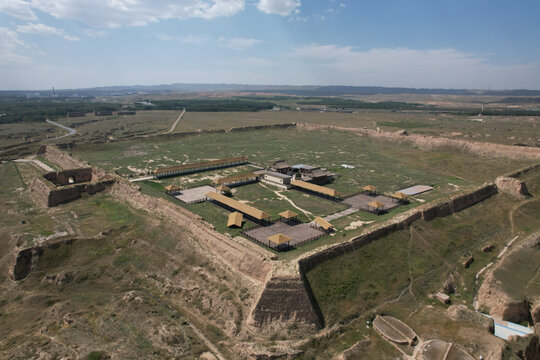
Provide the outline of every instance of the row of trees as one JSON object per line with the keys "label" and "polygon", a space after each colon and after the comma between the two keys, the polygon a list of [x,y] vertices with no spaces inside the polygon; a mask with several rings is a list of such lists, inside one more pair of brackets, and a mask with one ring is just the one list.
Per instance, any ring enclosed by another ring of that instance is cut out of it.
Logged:
{"label": "row of trees", "polygon": [[137,104],[137,108],[163,110],[180,110],[185,108],[187,111],[202,112],[235,111],[252,112],[274,108],[275,103],[267,101],[257,101],[233,99],[183,99],[181,100],[164,100],[152,101],[153,106],[148,106]]}
{"label": "row of trees", "polygon": [[328,107],[346,109],[375,109],[398,110],[423,110],[431,108],[420,104],[412,103],[390,101],[378,102],[373,103],[349,99],[331,98],[312,98],[308,100],[297,101],[297,104],[302,105],[324,105]]}
{"label": "row of trees", "polygon": [[121,109],[121,104],[110,104],[93,102],[87,101],[69,102],[59,99],[35,99],[15,98],[0,98],[0,123],[39,122],[43,121],[46,119],[52,119],[65,116],[67,112],[82,112],[89,113],[93,111],[115,111]]}

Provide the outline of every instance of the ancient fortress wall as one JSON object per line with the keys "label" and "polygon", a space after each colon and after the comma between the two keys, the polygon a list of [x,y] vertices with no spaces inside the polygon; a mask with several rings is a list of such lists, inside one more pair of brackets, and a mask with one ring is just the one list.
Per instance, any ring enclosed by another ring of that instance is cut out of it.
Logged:
{"label": "ancient fortress wall", "polygon": [[422,219],[428,221],[438,217],[448,216],[471,206],[496,194],[498,188],[493,184],[486,184],[468,193],[456,195],[444,201],[424,205],[401,214],[386,222],[368,229],[361,235],[345,242],[308,254],[298,260],[299,275],[284,276],[271,278],[267,283],[252,313],[254,326],[277,326],[276,322],[281,322],[282,326],[293,320],[316,328],[321,326],[324,322],[316,301],[313,296],[309,283],[306,278],[306,273],[325,261],[345,255],[391,233],[408,228],[413,222]]}
{"label": "ancient fortress wall", "polygon": [[[55,187],[53,183],[41,177],[35,177],[29,182],[28,190],[32,198],[39,204],[46,207],[52,207],[75,200],[80,198],[83,193],[87,193],[91,195],[104,190],[109,186],[113,184],[115,180],[109,179],[89,183],[75,184],[65,186]],[[85,177],[89,177],[87,169],[81,169]],[[80,170],[75,169],[70,172],[75,173]]]}
{"label": "ancient fortress wall", "polygon": [[[82,193],[94,194],[104,190],[114,182],[114,178],[105,173],[102,169],[92,168],[87,164],[78,160],[55,147],[43,145],[39,148],[38,153],[45,156],[48,160],[67,170],[47,173],[42,177],[36,177],[31,180],[28,187],[30,194],[35,201],[43,206],[52,207],[57,205],[75,200],[81,197]],[[70,185],[70,178],[75,182]]]}
{"label": "ancient fortress wall", "polygon": [[205,244],[217,255],[232,268],[249,277],[258,281],[265,281],[272,267],[270,263],[262,256],[251,251],[224,235],[214,230],[211,226],[200,219],[200,217],[181,207],[175,205],[165,199],[157,198],[141,193],[136,187],[123,180],[118,180],[112,188],[111,193],[120,200],[129,202],[133,207],[146,210],[153,213],[173,219],[181,226],[190,230],[194,236]]}
{"label": "ancient fortress wall", "polygon": [[43,155],[48,160],[60,166],[64,169],[74,169],[79,168],[88,167],[88,164],[82,162],[53,146],[47,146],[45,145],[40,147],[38,151],[38,155]]}
{"label": "ancient fortress wall", "polygon": [[445,217],[469,207],[494,195],[497,193],[497,187],[493,184],[487,184],[468,193],[456,195],[445,201],[425,205],[408,211],[395,217],[380,225],[366,230],[363,234],[348,241],[331,247],[300,259],[299,264],[300,271],[303,273],[307,272],[319,264],[331,259],[341,256],[357,249],[373,241],[390,234],[396,231],[406,229],[415,221],[421,219],[428,221],[438,217]]}
{"label": "ancient fortress wall", "polygon": [[404,142],[412,144],[423,150],[428,150],[450,148],[476,155],[486,157],[496,157],[520,160],[526,159],[535,160],[540,159],[540,148],[516,146],[490,143],[486,143],[440,137],[434,137],[414,134],[410,135],[406,135],[401,132],[387,132],[368,129],[351,128],[329,125],[318,125],[303,123],[298,123],[297,128],[304,130],[334,130],[350,132],[375,138],[386,141],[399,142]]}
{"label": "ancient fortress wall", "polygon": [[540,163],[537,163],[532,165],[513,171],[503,175],[501,176],[517,178],[531,171],[535,170],[540,167]]}
{"label": "ancient fortress wall", "polygon": [[[486,184],[468,193],[456,195],[448,199],[424,205],[401,214],[382,224],[368,229],[361,235],[345,242],[306,255],[298,261],[298,272],[292,271],[279,275],[265,257],[248,249],[224,235],[217,232],[208,224],[203,221],[196,215],[181,207],[175,205],[164,199],[154,197],[141,193],[137,187],[117,177],[111,189],[111,194],[118,199],[127,202],[134,207],[173,219],[181,226],[187,228],[229,266],[252,279],[262,282],[266,281],[264,287],[251,315],[252,324],[261,327],[282,327],[292,323],[304,325],[311,329],[320,327],[324,321],[305,276],[307,272],[325,261],[344,255],[393,232],[408,228],[414,221],[422,219],[428,221],[438,217],[448,216],[486,199],[498,192],[496,184]],[[477,151],[487,156],[497,155],[512,158],[519,155],[523,159],[523,149],[501,145],[502,148],[486,153],[473,146],[472,151]],[[55,149],[48,152],[52,161],[70,166],[73,164],[86,165]],[[449,146],[445,139],[441,142],[437,140],[435,146]],[[108,175],[103,171],[96,169],[100,176]],[[336,127],[324,127],[339,130],[344,130]],[[459,146],[467,148],[457,140]],[[483,148],[488,144],[478,144]]]}
{"label": "ancient fortress wall", "polygon": [[30,195],[36,203],[42,206],[47,207],[49,203],[48,199],[50,193],[53,187],[45,182],[47,181],[38,177],[34,177],[28,185],[28,190]]}
{"label": "ancient fortress wall", "polygon": [[72,183],[77,183],[88,182],[92,181],[92,170],[89,166],[88,168],[83,168],[52,172],[45,174],[44,178],[56,185],[59,186],[69,185],[71,179]]}
{"label": "ancient fortress wall", "polygon": [[266,282],[264,289],[252,313],[252,324],[258,327],[273,328],[277,330],[284,328],[289,324],[294,323],[310,330],[322,327],[322,316],[316,306],[316,302],[307,288],[304,279],[296,277],[274,277]]}

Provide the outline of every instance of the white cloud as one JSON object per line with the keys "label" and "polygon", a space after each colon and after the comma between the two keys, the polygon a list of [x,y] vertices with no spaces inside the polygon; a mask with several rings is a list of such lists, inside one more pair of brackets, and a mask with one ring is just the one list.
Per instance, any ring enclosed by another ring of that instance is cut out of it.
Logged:
{"label": "white cloud", "polygon": [[403,48],[383,48],[360,51],[348,46],[325,45],[313,44],[297,48],[296,55],[310,63],[305,65],[313,68],[318,77],[314,82],[333,84],[368,85],[440,88],[487,88],[491,86],[495,88],[537,88],[540,81],[540,63],[513,65],[495,65],[490,63],[487,58],[474,54],[461,52],[454,49],[419,50]]}
{"label": "white cloud", "polygon": [[245,0],[31,0],[32,7],[47,13],[57,18],[66,19],[76,19],[96,27],[142,26],[164,19],[174,19],[201,18],[208,19],[225,16],[231,16],[245,9]]}
{"label": "white cloud", "polygon": [[31,61],[30,59],[24,56],[20,55],[15,52],[17,48],[22,47],[26,47],[26,44],[20,40],[17,33],[7,28],[0,27],[0,64],[8,64],[27,63]]}
{"label": "white cloud", "polygon": [[246,57],[248,58],[243,58],[238,60],[239,63],[242,63],[246,65],[246,66],[261,67],[275,66],[277,64],[264,58],[254,57]]}
{"label": "white cloud", "polygon": [[190,35],[180,36],[179,40],[184,43],[201,45],[202,44],[208,42],[208,37],[203,35],[194,35],[188,34]]}
{"label": "white cloud", "polygon": [[293,13],[297,13],[299,8],[301,4],[301,0],[260,0],[258,4],[257,3],[257,8],[261,11],[268,14],[275,14],[283,16],[287,16]]}
{"label": "white cloud", "polygon": [[17,26],[17,32],[22,33],[38,34],[47,35],[53,35],[60,36],[69,41],[76,41],[80,40],[78,37],[69,35],[64,32],[64,30],[58,29],[44,24],[38,23],[28,23],[25,25],[21,25]]}
{"label": "white cloud", "polygon": [[168,42],[173,41],[178,41],[183,43],[200,45],[205,43],[209,40],[207,36],[203,35],[192,35],[190,34],[183,36],[176,37],[165,33],[161,33],[156,35],[155,36],[160,40]]}
{"label": "white cloud", "polygon": [[25,20],[31,20],[29,21],[37,20],[37,17],[31,8],[31,5],[29,1],[17,0],[0,0],[0,12],[4,12],[9,15],[18,18]]}
{"label": "white cloud", "polygon": [[87,28],[83,30],[85,31],[84,32],[88,37],[93,38],[101,38],[107,35],[107,32],[103,30],[98,29]]}
{"label": "white cloud", "polygon": [[220,37],[218,40],[218,44],[219,46],[235,50],[244,50],[253,46],[256,44],[261,42],[262,41],[258,39],[246,38],[230,38]]}
{"label": "white cloud", "polygon": [[171,41],[175,39],[174,37],[168,34],[162,33],[158,34],[156,36],[159,40],[166,41]]}

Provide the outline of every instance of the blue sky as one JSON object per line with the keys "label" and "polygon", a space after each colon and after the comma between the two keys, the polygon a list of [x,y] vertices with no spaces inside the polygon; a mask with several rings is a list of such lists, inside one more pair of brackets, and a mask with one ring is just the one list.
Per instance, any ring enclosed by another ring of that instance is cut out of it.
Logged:
{"label": "blue sky", "polygon": [[443,88],[540,89],[540,2],[536,0],[511,1],[485,0],[383,0],[379,1],[339,0],[0,0],[0,89],[26,89],[71,88],[117,85],[183,83],[229,83],[262,84],[390,86]]}

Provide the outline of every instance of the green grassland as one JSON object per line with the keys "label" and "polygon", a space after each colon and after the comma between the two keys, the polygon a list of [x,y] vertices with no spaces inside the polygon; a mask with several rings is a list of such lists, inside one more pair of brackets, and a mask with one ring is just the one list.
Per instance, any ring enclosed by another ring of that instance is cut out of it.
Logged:
{"label": "green grassland", "polygon": [[57,127],[45,122],[39,122],[37,123],[20,123],[0,124],[0,146],[5,147],[30,141],[40,141],[59,136],[66,132]]}
{"label": "green grassland", "polygon": [[[369,184],[375,185],[381,193],[389,193],[411,185],[422,184],[434,186],[435,190],[412,199],[412,205],[396,210],[402,211],[421,203],[467,190],[484,182],[493,180],[498,175],[527,164],[526,162],[477,158],[468,154],[446,151],[423,151],[408,145],[387,143],[340,131],[304,132],[294,129],[279,130],[250,131],[245,133],[205,134],[177,139],[144,139],[103,144],[88,144],[72,148],[72,154],[97,166],[125,175],[134,174],[128,167],[147,171],[155,167],[202,161],[219,158],[239,156],[247,156],[252,163],[266,165],[277,159],[286,159],[290,164],[303,163],[318,165],[338,174],[338,178],[333,183],[326,185],[346,195],[359,192],[362,186]],[[287,201],[278,199],[277,195],[260,185],[251,185],[235,189],[235,198],[251,202],[254,206],[275,216],[286,208],[296,211]],[[164,186],[172,183],[186,188],[210,183],[213,178],[251,170],[247,166],[226,169],[155,181],[147,181],[142,190],[151,190],[153,195],[164,190]],[[317,216],[330,214],[343,209],[339,204],[312,196],[306,196],[296,190],[281,192],[302,208]],[[337,222],[340,231],[354,221],[381,221],[396,214],[395,210],[386,215],[378,217],[365,213],[354,214]],[[215,210],[207,204],[201,204],[190,208],[219,228],[224,219],[215,217]],[[345,169],[341,167],[343,163],[354,165],[355,169]]]}
{"label": "green grassland", "polygon": [[[534,135],[540,125],[540,118],[531,116],[469,116],[447,113],[435,113],[427,111],[360,110],[354,113],[350,113],[303,111],[262,111],[258,112],[206,113],[195,112],[187,113],[177,127],[177,131],[185,131],[219,129],[229,129],[235,127],[289,123],[304,123],[341,126],[345,127],[374,129],[379,128],[386,131],[394,131],[405,129],[412,133],[477,141],[499,143],[512,145],[518,143],[525,144],[529,146],[539,146],[538,139]],[[485,122],[470,121],[482,118]]]}
{"label": "green grassland", "polygon": [[257,112],[186,112],[182,119],[177,126],[175,132],[183,132],[199,130],[205,130],[228,129],[239,127],[267,125],[290,123],[298,121],[297,113],[293,112],[265,111]]}
{"label": "green grassland", "polygon": [[[442,338],[475,348],[475,336],[482,336],[482,331],[449,321],[443,314],[447,307],[430,299],[427,294],[438,292],[450,273],[456,278],[457,290],[451,297],[452,303],[468,305],[471,309],[475,291],[474,279],[476,273],[489,262],[493,261],[506,242],[515,234],[525,235],[530,232],[522,223],[511,230],[510,219],[518,216],[511,210],[524,201],[505,195],[499,194],[477,205],[448,217],[435,219],[429,222],[417,221],[407,230],[399,231],[375,241],[351,253],[325,262],[307,273],[307,278],[324,316],[327,325],[344,324],[332,340],[317,340],[307,345],[305,358],[324,358],[331,353],[348,348],[365,336],[380,337],[365,324],[376,313],[393,315],[405,321],[423,338]],[[525,257],[516,256],[511,262],[516,268],[505,279],[520,272],[517,282],[508,281],[508,289],[521,296],[525,287],[529,296],[540,295],[537,276],[537,255],[529,251]],[[366,353],[366,357],[392,355],[376,340]],[[524,213],[532,220],[531,228],[539,229],[538,209],[523,209]],[[464,258],[472,254],[475,260],[466,270],[461,264]],[[494,252],[484,253],[480,249],[489,244],[495,244]]]}
{"label": "green grassland", "polygon": [[[286,159],[290,164],[305,163],[317,165],[337,173],[339,177],[331,186],[345,194],[356,193],[362,185],[371,184],[377,186],[380,192],[395,191],[402,187],[420,183],[438,186],[477,184],[493,179],[500,174],[528,163],[529,162],[499,159],[495,160],[475,157],[464,153],[440,150],[436,151],[422,151],[406,144],[397,144],[382,142],[348,133],[336,131],[312,132],[303,132],[295,129],[279,130],[249,131],[245,133],[207,134],[171,139],[143,139],[102,144],[86,144],[82,146],[75,146],[71,150],[74,155],[104,169],[121,171],[129,166],[140,169],[174,165],[237,156],[247,156],[250,162],[264,166],[277,159]],[[356,169],[344,169],[340,165],[344,163],[354,165]]]}
{"label": "green grassland", "polygon": [[96,116],[92,114],[88,114],[84,117],[60,118],[56,122],[77,129],[79,140],[87,140],[100,139],[105,140],[131,137],[136,136],[161,133],[168,131],[182,111],[168,110],[148,110],[144,111],[139,111],[134,115],[124,115]]}

